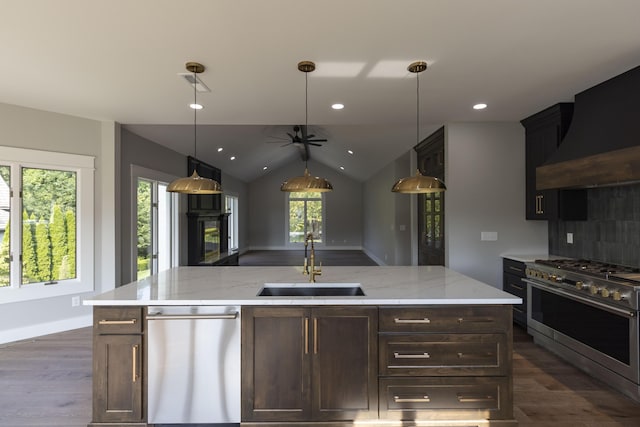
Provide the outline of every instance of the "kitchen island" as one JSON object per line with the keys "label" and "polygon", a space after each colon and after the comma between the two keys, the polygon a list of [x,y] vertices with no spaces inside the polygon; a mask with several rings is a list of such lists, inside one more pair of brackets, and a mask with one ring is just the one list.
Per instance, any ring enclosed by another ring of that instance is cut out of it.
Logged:
{"label": "kitchen island", "polygon": [[[300,267],[178,267],[99,295],[83,303],[94,306],[94,409],[92,426],[105,425],[136,426],[178,424],[175,420],[165,421],[157,415],[163,411],[185,413],[185,402],[157,397],[158,376],[169,375],[167,362],[175,348],[193,345],[198,316],[217,308],[220,318],[235,319],[242,346],[225,331],[224,352],[240,366],[215,370],[221,378],[206,379],[209,406],[222,405],[223,418],[208,419],[206,414],[182,415],[182,423],[240,422],[245,426],[276,425],[300,426],[405,425],[516,426],[513,416],[511,364],[512,340],[511,305],[521,303],[519,298],[438,265],[419,267],[325,267],[317,284],[306,283]],[[343,296],[257,296],[266,283],[294,288],[359,286],[365,295]],[[191,337],[185,346],[171,340],[159,347],[157,336],[166,339],[171,328],[154,326],[172,323],[191,328],[175,337]],[[222,378],[221,371],[241,372],[239,381]],[[190,314],[173,314],[178,309],[187,307]],[[164,312],[172,322],[158,320]],[[226,388],[217,387],[216,380],[226,383]],[[161,371],[153,366],[164,362]]]}

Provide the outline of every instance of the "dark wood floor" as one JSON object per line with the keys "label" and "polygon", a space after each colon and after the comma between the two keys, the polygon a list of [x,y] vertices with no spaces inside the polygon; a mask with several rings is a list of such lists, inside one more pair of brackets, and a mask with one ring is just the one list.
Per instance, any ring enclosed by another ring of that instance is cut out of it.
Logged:
{"label": "dark wood floor", "polygon": [[[0,346],[0,426],[12,427],[39,426],[85,427],[91,418],[91,327],[76,330]],[[514,335],[514,383],[515,417],[523,427],[640,427],[640,404],[634,402],[569,365],[554,355],[535,345],[527,334],[521,329],[516,329]]]}
{"label": "dark wood floor", "polygon": [[[303,265],[304,255],[304,249],[299,250],[269,250],[249,251],[239,256],[239,265],[244,266],[290,266]],[[325,266],[376,266],[377,264],[361,250],[315,250],[316,266],[320,263]]]}

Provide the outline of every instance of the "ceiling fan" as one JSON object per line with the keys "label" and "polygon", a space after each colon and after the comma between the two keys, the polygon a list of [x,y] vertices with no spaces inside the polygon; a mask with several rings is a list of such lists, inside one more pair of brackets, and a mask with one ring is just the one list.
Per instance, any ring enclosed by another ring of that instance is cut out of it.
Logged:
{"label": "ceiling fan", "polygon": [[323,146],[318,142],[326,142],[328,139],[312,139],[316,136],[313,134],[307,134],[307,125],[294,125],[293,128],[294,133],[286,132],[291,141],[281,146],[285,146],[293,144],[306,144],[316,146]]}

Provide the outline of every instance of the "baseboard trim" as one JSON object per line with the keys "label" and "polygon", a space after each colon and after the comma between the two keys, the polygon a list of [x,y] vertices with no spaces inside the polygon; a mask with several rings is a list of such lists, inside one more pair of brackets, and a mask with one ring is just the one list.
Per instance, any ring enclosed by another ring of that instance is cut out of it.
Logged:
{"label": "baseboard trim", "polygon": [[17,341],[29,339],[45,335],[91,326],[93,322],[93,315],[86,315],[50,322],[42,323],[0,331],[0,344],[4,344]]}

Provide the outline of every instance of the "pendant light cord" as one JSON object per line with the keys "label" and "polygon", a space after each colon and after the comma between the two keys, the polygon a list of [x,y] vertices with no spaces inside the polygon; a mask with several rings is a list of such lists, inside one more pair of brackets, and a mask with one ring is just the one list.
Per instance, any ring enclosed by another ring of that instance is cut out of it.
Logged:
{"label": "pendant light cord", "polygon": [[196,124],[197,106],[197,90],[196,86],[197,82],[197,75],[195,71],[194,71],[193,75],[194,79],[193,85],[194,89],[194,103],[193,107],[194,111],[194,158],[197,159],[197,128]]}
{"label": "pendant light cord", "polygon": [[417,144],[421,143],[420,142],[419,129],[420,114],[419,112],[420,108],[420,104],[419,100],[420,96],[419,87],[419,71],[416,75],[416,110],[417,114],[416,115],[416,130]]}

